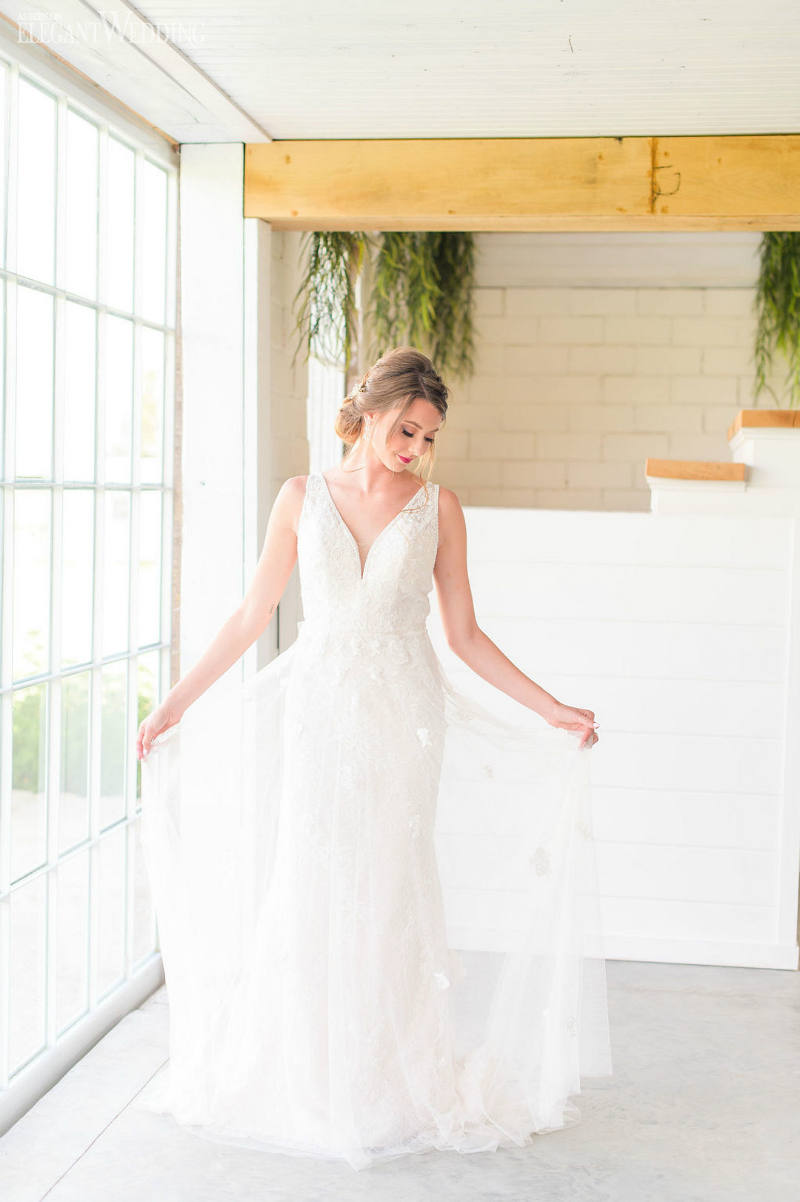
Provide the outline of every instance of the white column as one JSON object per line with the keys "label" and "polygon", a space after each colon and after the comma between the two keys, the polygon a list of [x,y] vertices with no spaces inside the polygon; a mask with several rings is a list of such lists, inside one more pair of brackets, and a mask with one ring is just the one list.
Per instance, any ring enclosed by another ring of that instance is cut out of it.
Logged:
{"label": "white column", "polygon": [[[183,144],[181,153],[180,208],[181,331],[183,366],[183,412],[182,467],[183,503],[180,623],[181,672],[186,673],[242,598],[248,562],[247,537],[253,526],[257,491],[253,456],[246,453],[246,434],[253,424],[252,397],[244,393],[244,285],[243,144],[225,144]],[[242,673],[241,660],[231,671]]]}

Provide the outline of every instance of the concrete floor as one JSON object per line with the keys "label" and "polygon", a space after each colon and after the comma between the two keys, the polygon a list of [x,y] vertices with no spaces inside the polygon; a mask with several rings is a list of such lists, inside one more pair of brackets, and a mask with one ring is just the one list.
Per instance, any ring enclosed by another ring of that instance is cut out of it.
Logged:
{"label": "concrete floor", "polygon": [[577,1126],[538,1137],[528,1149],[471,1154],[428,1152],[354,1172],[349,1165],[226,1147],[187,1134],[171,1119],[136,1107],[136,1096],[165,1062],[168,1012],[164,987],[130,1014],[0,1140],[0,1199],[12,1202],[216,1202],[220,1200],[369,1200],[373,1202],[600,1202],[800,1202],[800,972],[608,961],[607,968],[615,1075],[598,1081],[576,1099],[584,1117]]}

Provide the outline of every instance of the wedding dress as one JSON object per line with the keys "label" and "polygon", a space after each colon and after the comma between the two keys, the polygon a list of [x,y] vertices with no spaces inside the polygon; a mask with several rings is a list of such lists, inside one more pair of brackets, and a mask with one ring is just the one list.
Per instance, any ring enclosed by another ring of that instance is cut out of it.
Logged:
{"label": "wedding dress", "polygon": [[169,1007],[170,1059],[139,1102],[206,1138],[292,1154],[342,1158],[356,1169],[399,1154],[436,1149],[469,1152],[530,1144],[534,1135],[577,1123],[581,1078],[612,1073],[591,807],[588,747],[520,705],[514,722],[453,686],[432,643],[426,623],[438,537],[438,484],[424,483],[374,540],[364,563],[321,473],[309,475],[297,530],[303,620],[293,645],[243,683],[218,681],[155,741],[142,763],[142,838],[157,920]]}

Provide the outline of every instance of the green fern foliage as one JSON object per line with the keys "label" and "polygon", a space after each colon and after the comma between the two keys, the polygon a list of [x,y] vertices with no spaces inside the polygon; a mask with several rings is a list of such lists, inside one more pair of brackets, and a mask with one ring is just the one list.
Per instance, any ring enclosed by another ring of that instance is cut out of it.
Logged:
{"label": "green fern foliage", "polygon": [[771,393],[780,408],[781,400],[767,383],[766,377],[777,349],[788,359],[789,368],[786,381],[789,392],[789,408],[800,406],[800,232],[764,232],[760,247],[760,265],[755,302],[758,318],[755,351],[756,374],[755,381],[756,399],[765,389]]}
{"label": "green fern foliage", "polygon": [[356,282],[362,268],[368,243],[367,235],[356,232],[325,231],[319,232],[309,231],[301,241],[301,259],[307,257],[306,271],[294,297],[295,331],[298,335],[292,365],[296,364],[301,348],[305,348],[305,360],[311,354],[324,362],[349,364],[355,339],[356,314]]}
{"label": "green fern foliage", "polygon": [[355,284],[369,255],[370,272],[363,272],[370,288],[362,300],[366,326],[373,331],[374,342],[365,357],[371,361],[398,344],[415,345],[429,355],[440,373],[464,378],[473,371],[474,333],[472,314],[475,258],[474,234],[457,232],[386,231],[373,238],[363,233],[311,233],[303,245],[309,250],[307,270],[294,302],[300,305],[296,325],[307,353],[351,367],[356,317]]}

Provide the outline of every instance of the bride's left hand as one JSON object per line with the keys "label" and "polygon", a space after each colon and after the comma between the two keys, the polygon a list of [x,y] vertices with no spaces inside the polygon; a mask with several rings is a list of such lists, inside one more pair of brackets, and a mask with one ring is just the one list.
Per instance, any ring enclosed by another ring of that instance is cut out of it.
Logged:
{"label": "bride's left hand", "polygon": [[595,729],[597,725],[593,711],[574,707],[561,703],[557,703],[552,711],[543,715],[550,725],[566,730],[582,732],[583,736],[580,743],[581,747],[591,747],[600,740]]}

